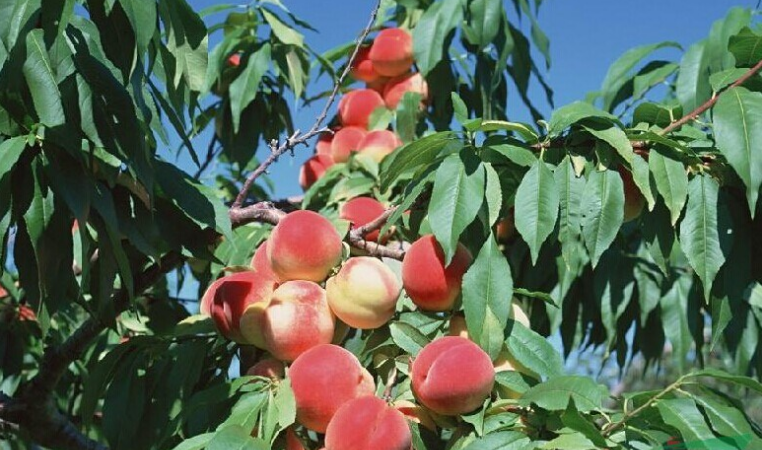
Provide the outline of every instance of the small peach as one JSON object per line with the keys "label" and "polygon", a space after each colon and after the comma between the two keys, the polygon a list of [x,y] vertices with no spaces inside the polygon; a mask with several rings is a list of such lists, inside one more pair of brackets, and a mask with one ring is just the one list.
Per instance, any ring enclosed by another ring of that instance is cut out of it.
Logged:
{"label": "small peach", "polygon": [[368,133],[364,128],[353,126],[349,126],[341,129],[336,133],[331,145],[331,154],[334,161],[338,163],[345,162],[349,159],[351,153],[359,151],[359,144]]}
{"label": "small peach", "polygon": [[359,49],[353,62],[350,74],[354,79],[368,83],[375,81],[382,76],[375,70],[373,64],[369,57],[369,54],[371,50],[371,46],[364,46]]}
{"label": "small peach", "polygon": [[339,115],[342,125],[347,126],[356,126],[367,129],[369,118],[376,108],[384,107],[385,103],[384,100],[378,92],[370,89],[357,89],[346,93],[341,99],[338,106]]}
{"label": "small peach", "polygon": [[421,103],[424,108],[429,96],[427,81],[418,73],[411,73],[391,79],[385,86],[383,96],[386,107],[395,111],[398,105],[405,93],[410,92],[421,94]]}
{"label": "small peach", "polygon": [[258,376],[272,379],[273,380],[280,380],[284,378],[285,374],[285,368],[284,363],[270,357],[261,360],[252,366],[246,371],[246,375],[251,376]]}
{"label": "small peach", "polygon": [[387,130],[376,130],[368,133],[359,144],[359,152],[369,156],[379,163],[387,156],[403,144],[399,138],[394,132]]}
{"label": "small peach", "polygon": [[[352,229],[356,229],[365,225],[376,219],[384,213],[386,209],[379,201],[369,197],[356,197],[348,201],[341,206],[339,213],[339,218],[350,221]],[[365,236],[366,240],[374,242],[378,241],[379,233],[380,230],[374,230]]]}
{"label": "small peach", "polygon": [[412,36],[405,30],[398,28],[390,28],[381,31],[376,37],[370,50],[369,57],[373,64],[375,71],[384,76],[394,77],[405,73],[410,70],[413,63],[413,43]]}

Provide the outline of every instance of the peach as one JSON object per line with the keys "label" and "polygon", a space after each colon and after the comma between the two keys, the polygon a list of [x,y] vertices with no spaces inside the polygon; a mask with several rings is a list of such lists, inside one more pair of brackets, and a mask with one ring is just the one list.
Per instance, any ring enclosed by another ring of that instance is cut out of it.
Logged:
{"label": "peach", "polygon": [[402,265],[402,279],[403,287],[410,298],[421,310],[432,311],[445,311],[451,309],[460,294],[462,278],[472,260],[471,254],[462,244],[458,244],[455,254],[449,266],[444,265],[444,251],[432,235],[425,235],[413,243],[405,254]]}
{"label": "peach", "polygon": [[364,396],[347,402],[338,410],[329,424],[326,432],[325,443],[327,450],[412,450],[412,434],[402,413],[389,405],[384,401],[374,396]]}
{"label": "peach", "polygon": [[305,448],[300,440],[297,436],[292,427],[287,427],[285,438],[286,444],[285,450],[305,450]]}
{"label": "peach", "polygon": [[308,189],[319,179],[325,174],[326,170],[334,164],[334,160],[330,155],[320,154],[316,154],[307,160],[300,169],[299,178],[299,183],[302,189],[306,191]]}
{"label": "peach", "polygon": [[338,106],[338,110],[341,123],[345,126],[355,126],[367,128],[370,115],[376,108],[385,106],[384,100],[379,93],[371,89],[357,89],[346,93],[341,99]]}
{"label": "peach", "polygon": [[341,237],[329,220],[315,212],[306,210],[299,210],[288,214],[280,220],[271,233],[267,249],[267,255],[273,271],[278,277],[280,281],[301,280],[320,282],[324,280],[335,266],[341,261],[342,253],[342,241]]}
{"label": "peach", "polygon": [[274,290],[276,285],[273,280],[262,277],[254,271],[245,271],[236,273],[220,278],[210,285],[202,298],[200,307],[201,313],[211,316],[218,330],[226,337],[239,343],[246,344],[254,344],[243,335],[240,328],[240,321],[246,309],[250,306],[256,304],[266,304]]}
{"label": "peach", "polygon": [[515,223],[514,216],[514,209],[515,208],[511,207],[506,217],[498,222],[496,226],[495,234],[498,242],[503,243],[507,243],[511,241],[514,237],[516,233]]}
{"label": "peach", "polygon": [[[317,141],[315,150],[317,155],[331,155],[331,144],[335,134],[326,132],[321,134]],[[333,131],[338,131],[338,128]]]}
{"label": "peach", "polygon": [[[341,206],[339,213],[339,217],[350,222],[353,230],[369,223],[383,214],[386,209],[379,201],[369,197],[356,197],[348,201]],[[366,240],[375,242],[378,241],[380,230],[374,230],[365,236]]]}
{"label": "peach", "polygon": [[331,153],[334,161],[338,163],[345,162],[349,159],[351,153],[354,152],[359,151],[359,144],[368,133],[364,128],[353,126],[341,128],[335,135],[331,145]]}
{"label": "peach", "polygon": [[286,282],[278,287],[273,293],[269,304],[260,312],[253,314],[260,317],[261,331],[267,350],[276,358],[283,361],[293,361],[301,354],[313,347],[323,344],[328,344],[332,341],[334,334],[335,320],[327,302],[325,290],[316,283],[309,281],[296,280]]}
{"label": "peach", "polygon": [[372,62],[375,71],[381,75],[391,77],[401,75],[409,71],[413,63],[413,43],[412,36],[405,30],[398,28],[390,28],[381,31],[376,37],[370,50],[369,57]]}
{"label": "peach", "polygon": [[261,360],[252,366],[246,371],[246,375],[251,376],[258,376],[272,379],[273,380],[279,380],[284,378],[285,374],[285,365],[280,361],[269,357]]}
{"label": "peach", "polygon": [[639,217],[643,210],[645,205],[645,199],[635,183],[629,170],[620,165],[616,168],[623,182],[625,204],[624,205],[624,222],[629,222]]}
{"label": "peach", "polygon": [[391,78],[387,77],[379,77],[379,78],[371,82],[366,83],[366,88],[373,90],[380,94],[383,98],[384,88]]}
{"label": "peach", "polygon": [[240,66],[241,60],[241,54],[239,53],[235,53],[228,58],[227,63],[228,65],[232,67],[236,67]]}
{"label": "peach", "polygon": [[296,403],[297,422],[312,430],[321,433],[325,432],[332,417],[341,406],[352,399],[373,394],[375,390],[375,384],[372,377],[355,356],[347,350],[337,345],[328,344],[316,346],[305,352],[296,359],[288,370]]}
{"label": "peach", "polygon": [[489,355],[478,346],[466,338],[455,336],[446,336],[435,340],[424,347],[412,363],[411,371],[412,389],[418,400],[429,409],[441,415],[458,415],[470,412],[481,406],[491,393],[495,378],[495,370]]}
{"label": "peach", "polygon": [[410,92],[414,92],[421,95],[422,110],[428,100],[428,84],[420,73],[412,73],[391,79],[385,86],[383,96],[387,109],[395,110],[405,93]]}
{"label": "peach", "polygon": [[257,249],[251,260],[250,265],[256,273],[265,278],[276,282],[278,281],[278,277],[272,270],[267,254],[267,248],[268,242],[266,239]]}
{"label": "peach", "polygon": [[397,300],[401,290],[401,284],[392,270],[377,258],[361,256],[348,259],[336,276],[329,278],[326,284],[326,289],[329,306],[336,316],[349,326],[360,329],[373,329],[381,327],[389,321],[394,314]]}
{"label": "peach", "polygon": [[371,83],[382,77],[379,73],[375,71],[373,64],[369,57],[371,46],[363,46],[358,51],[357,55],[356,55],[351,68],[350,75],[356,80]]}
{"label": "peach", "polygon": [[384,157],[390,154],[404,143],[399,138],[394,132],[387,130],[376,130],[368,133],[359,143],[359,152],[369,156],[380,163]]}
{"label": "peach", "polygon": [[416,423],[430,430],[435,431],[436,426],[433,420],[426,410],[420,406],[408,400],[398,400],[393,403],[393,407],[400,411],[408,421]]}

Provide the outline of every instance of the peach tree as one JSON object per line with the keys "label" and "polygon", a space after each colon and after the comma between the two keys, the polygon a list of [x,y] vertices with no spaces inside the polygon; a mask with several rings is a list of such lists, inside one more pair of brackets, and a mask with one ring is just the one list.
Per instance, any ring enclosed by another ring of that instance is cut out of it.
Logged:
{"label": "peach tree", "polygon": [[[546,449],[759,448],[762,432],[748,405],[762,393],[762,287],[759,194],[762,177],[762,34],[756,10],[733,8],[713,25],[706,38],[686,49],[666,41],[631,49],[612,64],[598,91],[577,102],[556,107],[545,76],[551,64],[549,42],[536,16],[542,0],[379,0],[356,40],[318,55],[305,39],[312,28],[277,0],[196,11],[184,0],[0,0],[0,447],[4,449],[438,449]],[[624,371],[640,360],[650,372],[670,367],[672,382],[647,391],[618,391],[576,365],[583,360]],[[274,199],[268,168],[295,153],[315,152],[289,182],[302,184],[304,196]],[[315,104],[320,111],[308,130],[296,130],[291,112],[295,104]],[[538,84],[553,112],[544,118],[528,86]],[[518,122],[507,114],[507,104],[519,104],[533,123]],[[328,92],[312,92],[316,76],[334,85]]]}

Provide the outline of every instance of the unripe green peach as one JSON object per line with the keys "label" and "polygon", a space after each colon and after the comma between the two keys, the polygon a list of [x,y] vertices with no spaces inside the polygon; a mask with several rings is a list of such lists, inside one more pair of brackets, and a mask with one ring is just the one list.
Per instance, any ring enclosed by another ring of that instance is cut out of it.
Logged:
{"label": "unripe green peach", "polygon": [[352,257],[342,266],[337,275],[328,279],[326,287],[329,305],[338,318],[350,326],[359,329],[372,329],[381,327],[389,321],[394,314],[397,300],[401,290],[401,285],[394,272],[381,261],[374,257]]}

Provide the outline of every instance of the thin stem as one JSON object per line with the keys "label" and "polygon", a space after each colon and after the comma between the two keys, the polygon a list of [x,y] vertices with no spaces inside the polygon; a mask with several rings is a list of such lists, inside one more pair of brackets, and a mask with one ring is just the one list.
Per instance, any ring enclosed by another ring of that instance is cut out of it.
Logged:
{"label": "thin stem", "polygon": [[286,141],[279,145],[276,140],[272,140],[270,144],[271,153],[246,179],[232,206],[234,208],[239,208],[243,203],[254,181],[260,176],[265,173],[268,167],[274,163],[286,152],[293,149],[298,145],[302,144],[306,145],[306,141],[318,134],[333,131],[323,126],[329,111],[335,100],[344,81],[348,75],[359,51],[372,28],[382,2],[378,0],[371,14],[370,19],[358,38],[353,51],[344,70],[334,84],[332,92],[323,109],[310,129],[302,135],[299,129],[289,137]]}
{"label": "thin stem", "polygon": [[617,422],[610,424],[601,432],[604,437],[610,436],[615,431],[625,426],[626,422],[630,420],[651,406],[657,401],[669,393],[680,388],[686,377],[685,375],[679,378],[673,383],[668,386],[663,390],[647,401],[644,404],[628,413],[625,413],[621,419]]}

